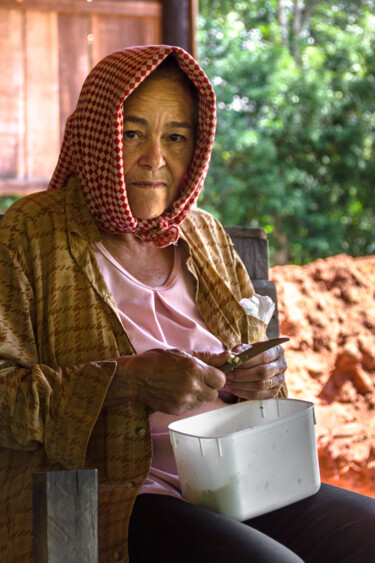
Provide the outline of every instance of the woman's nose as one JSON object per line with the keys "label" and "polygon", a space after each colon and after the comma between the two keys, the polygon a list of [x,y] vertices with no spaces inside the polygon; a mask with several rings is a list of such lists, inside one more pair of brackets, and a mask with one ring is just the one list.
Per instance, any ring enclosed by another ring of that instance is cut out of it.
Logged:
{"label": "woman's nose", "polygon": [[161,168],[165,163],[162,146],[160,140],[155,139],[151,139],[144,145],[142,154],[140,160],[140,164],[154,170]]}

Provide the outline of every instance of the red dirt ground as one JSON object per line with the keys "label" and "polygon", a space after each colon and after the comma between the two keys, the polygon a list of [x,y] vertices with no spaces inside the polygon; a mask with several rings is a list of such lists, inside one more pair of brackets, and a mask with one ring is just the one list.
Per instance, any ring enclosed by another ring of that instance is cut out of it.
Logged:
{"label": "red dirt ground", "polygon": [[375,256],[355,258],[345,255],[339,255],[302,266],[288,265],[271,268],[271,277],[276,283],[281,334],[290,337],[291,341],[284,345],[289,368],[287,380],[290,397],[314,402],[317,421],[316,429],[322,481],[359,492],[375,498]]}

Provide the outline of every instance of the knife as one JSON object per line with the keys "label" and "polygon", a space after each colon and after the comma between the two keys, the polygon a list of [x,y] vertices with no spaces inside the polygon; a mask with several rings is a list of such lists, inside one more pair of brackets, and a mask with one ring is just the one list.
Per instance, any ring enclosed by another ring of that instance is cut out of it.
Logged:
{"label": "knife", "polygon": [[245,351],[238,354],[237,355],[233,354],[226,363],[218,368],[225,373],[235,369],[248,360],[265,351],[273,347],[291,340],[287,337],[281,337],[253,343]]}

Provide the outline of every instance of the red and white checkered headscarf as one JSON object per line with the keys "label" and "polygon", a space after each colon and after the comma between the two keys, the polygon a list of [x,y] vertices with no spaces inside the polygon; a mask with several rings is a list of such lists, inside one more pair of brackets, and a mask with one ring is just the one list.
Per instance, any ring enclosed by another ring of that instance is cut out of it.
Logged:
{"label": "red and white checkered headscarf", "polygon": [[[86,78],[74,113],[68,118],[59,159],[48,188],[61,188],[69,174],[76,172],[92,215],[101,230],[114,234],[134,233],[146,241],[152,241],[157,247],[164,247],[179,240],[179,224],[187,217],[201,190],[207,172],[216,126],[216,114],[215,95],[209,80],[196,61],[181,48],[163,45],[153,45],[128,48],[112,53],[97,64]],[[198,111],[198,133],[193,159],[178,196],[170,208],[159,217],[151,219],[135,219],[128,204],[123,167],[123,102],[155,68],[172,52],[179,65],[198,89],[199,94]]]}

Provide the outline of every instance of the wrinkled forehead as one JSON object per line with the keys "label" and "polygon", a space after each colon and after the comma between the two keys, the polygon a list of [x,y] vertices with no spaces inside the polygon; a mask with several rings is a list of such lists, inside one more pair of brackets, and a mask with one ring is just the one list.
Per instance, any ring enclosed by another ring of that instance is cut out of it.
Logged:
{"label": "wrinkled forehead", "polygon": [[181,68],[176,59],[171,53],[154,69],[148,77],[150,79],[166,78],[172,81],[177,81],[183,85],[186,89],[192,93],[197,93],[197,89],[185,71]]}
{"label": "wrinkled forehead", "polygon": [[[87,116],[93,109],[95,113],[106,114],[108,119],[111,112],[116,111],[118,118],[122,119],[122,106],[124,102],[145,80],[163,77],[178,81],[185,85],[194,100],[194,105],[199,107],[199,129],[204,126],[210,138],[214,131],[216,123],[216,112],[215,95],[208,79],[199,65],[192,57],[181,49],[165,46],[147,46],[130,48],[115,52],[107,56],[92,69],[83,86],[77,108]],[[201,122],[201,117],[205,123]]]}
{"label": "wrinkled forehead", "polygon": [[125,100],[123,104],[124,116],[135,108],[142,110],[142,105],[153,106],[155,112],[165,107],[173,107],[178,108],[178,113],[189,115],[189,121],[195,129],[198,121],[198,90],[185,74],[177,71],[172,67],[171,71],[163,69],[161,72],[154,71],[140,84],[133,91]]}

